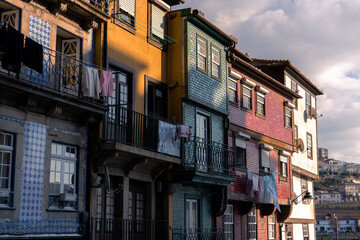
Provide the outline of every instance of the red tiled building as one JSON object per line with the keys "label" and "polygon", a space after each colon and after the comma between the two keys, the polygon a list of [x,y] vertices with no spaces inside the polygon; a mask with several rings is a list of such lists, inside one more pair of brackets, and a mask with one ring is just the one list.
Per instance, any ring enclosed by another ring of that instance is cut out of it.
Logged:
{"label": "red tiled building", "polygon": [[[287,88],[282,84],[251,65],[252,59],[235,49],[231,53],[229,57],[232,61],[229,70],[228,86],[229,96],[229,120],[228,145],[236,149],[235,167],[236,171],[236,181],[228,186],[228,196],[227,207],[223,216],[217,219],[217,226],[224,229],[226,239],[280,239],[281,226],[284,220],[289,216],[291,209],[291,155],[293,151],[293,107],[292,101],[300,96]],[[265,196],[255,187],[255,194],[251,195],[251,181],[246,180],[254,174],[259,181],[258,185],[253,179],[253,184],[262,188],[265,184],[260,180],[272,175],[271,173],[279,173],[275,178],[277,190],[277,198],[279,203],[280,211],[273,204],[274,200],[267,201],[258,196]]]}

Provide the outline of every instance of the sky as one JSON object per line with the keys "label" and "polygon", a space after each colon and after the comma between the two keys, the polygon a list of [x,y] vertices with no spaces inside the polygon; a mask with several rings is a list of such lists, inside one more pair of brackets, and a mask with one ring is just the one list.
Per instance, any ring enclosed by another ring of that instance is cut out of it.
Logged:
{"label": "sky", "polygon": [[318,97],[318,114],[324,114],[318,120],[318,146],[329,148],[329,157],[344,161],[360,163],[360,94],[360,1],[340,0],[223,0],[184,0],[187,2],[173,9],[185,8],[189,7],[200,10],[205,13],[205,17],[228,34],[235,36],[238,40],[237,49],[245,53],[249,53],[250,57],[270,59],[287,59],[323,91],[324,95]]}

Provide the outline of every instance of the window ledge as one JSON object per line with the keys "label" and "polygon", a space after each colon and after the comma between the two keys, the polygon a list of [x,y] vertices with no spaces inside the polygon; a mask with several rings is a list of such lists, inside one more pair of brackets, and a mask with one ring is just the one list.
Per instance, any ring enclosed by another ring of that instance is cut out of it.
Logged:
{"label": "window ledge", "polygon": [[252,113],[253,112],[252,109],[249,109],[245,107],[241,106],[241,108],[244,112],[245,111],[249,113]]}
{"label": "window ledge", "polygon": [[163,51],[166,51],[166,45],[165,45],[158,40],[150,36],[148,36],[147,39],[148,43]]}
{"label": "window ledge", "polygon": [[125,30],[129,32],[134,35],[135,35],[136,31],[136,28],[123,21],[114,18],[113,21],[115,24],[121,27]]}
{"label": "window ledge", "polygon": [[0,210],[16,210],[16,208],[8,206],[0,206]]}
{"label": "window ledge", "polygon": [[288,183],[288,181],[287,177],[279,176],[279,182],[284,183]]}
{"label": "window ledge", "polygon": [[260,113],[255,113],[256,116],[264,120],[266,120],[266,116],[264,115],[258,114]]}
{"label": "window ledge", "polygon": [[243,166],[235,166],[235,171],[239,172],[243,172],[246,173],[247,172],[247,168]]}
{"label": "window ledge", "polygon": [[294,129],[292,127],[284,126],[284,128],[292,131]]}
{"label": "window ledge", "polygon": [[67,209],[63,208],[65,209],[53,208],[48,208],[47,211],[50,212],[76,212],[76,213],[81,211],[74,209]]}
{"label": "window ledge", "polygon": [[235,107],[239,107],[238,103],[230,101],[229,100],[229,104]]}

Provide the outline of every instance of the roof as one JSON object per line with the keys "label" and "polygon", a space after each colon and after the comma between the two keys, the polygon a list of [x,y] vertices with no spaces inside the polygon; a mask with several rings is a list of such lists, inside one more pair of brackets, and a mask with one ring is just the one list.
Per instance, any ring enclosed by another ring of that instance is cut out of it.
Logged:
{"label": "roof", "polygon": [[322,95],[323,93],[321,90],[304,75],[302,74],[300,70],[293,65],[292,65],[290,60],[272,59],[264,59],[252,58],[252,60],[254,63],[258,63],[263,64],[269,66],[269,65],[274,66],[282,66],[291,68],[295,73],[296,73],[315,90],[316,93],[317,91],[317,95]]}

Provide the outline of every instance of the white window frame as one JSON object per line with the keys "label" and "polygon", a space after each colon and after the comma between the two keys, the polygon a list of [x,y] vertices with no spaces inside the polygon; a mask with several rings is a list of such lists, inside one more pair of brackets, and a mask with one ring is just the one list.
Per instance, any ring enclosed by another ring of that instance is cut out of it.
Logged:
{"label": "white window frame", "polygon": [[[77,184],[76,180],[77,168],[77,153],[78,149],[74,146],[71,145],[54,142],[52,142],[51,147],[51,152],[50,171],[49,184],[60,184],[60,188],[59,193],[60,194],[64,193],[64,187],[65,183],[64,178],[65,174],[71,174],[71,172],[65,172],[65,163],[70,163],[74,164],[73,180],[73,184],[66,184],[69,185],[73,185],[73,193],[70,194],[75,194],[76,192],[76,188]],[[60,171],[57,171],[56,164],[57,161],[61,162]],[[56,179],[56,173],[60,173],[60,182],[57,182]],[[70,152],[70,153],[67,152],[67,148],[71,149],[70,150],[74,149],[74,153]],[[51,192],[48,194],[54,195],[58,195],[57,193]],[[52,169],[53,160],[55,163],[55,170],[53,167]],[[58,150],[58,145],[62,149]],[[55,175],[51,176],[53,172]],[[51,181],[56,180],[54,182]]]}
{"label": "white window frame", "polygon": [[293,125],[292,120],[293,122],[292,115],[292,109],[286,106],[284,112],[285,117],[284,119],[284,123],[285,127],[292,128]]}
{"label": "white window frame", "polygon": [[309,240],[309,225],[308,224],[304,224],[302,225],[303,229],[303,239],[305,240]]}
{"label": "white window frame", "polygon": [[310,116],[311,114],[311,97],[310,93],[306,92],[305,93],[305,107],[307,115]]}
{"label": "white window frame", "polygon": [[[217,48],[212,46],[211,50],[212,62],[212,76],[216,78],[220,78],[220,50]],[[216,56],[214,55],[214,51],[218,53],[218,61],[216,61]],[[217,74],[214,73],[218,72],[217,73]]]}
{"label": "white window frame", "polygon": [[[268,216],[268,238],[269,240],[276,239],[276,219],[275,214],[273,214]],[[272,225],[272,229],[270,228]]]}
{"label": "white window frame", "polygon": [[287,156],[280,155],[280,163],[281,167],[280,165],[281,169],[280,167],[281,176],[285,178],[289,177],[288,176],[288,165],[287,158],[288,160]]}
{"label": "white window frame", "polygon": [[[252,109],[252,88],[246,85],[243,85],[242,88],[242,107],[250,110]],[[249,106],[245,106],[245,100],[244,102],[245,97],[247,99],[249,99]],[[250,91],[250,95],[246,94],[245,93],[244,89],[248,90]]]}
{"label": "white window frame", "polygon": [[[7,179],[8,183],[6,188],[1,188],[1,180],[0,183],[0,197],[8,197],[11,189],[12,173],[13,158],[14,144],[14,134],[9,133],[0,131],[0,142],[0,152],[1,156],[0,167],[0,180]],[[3,164],[3,158],[4,154],[9,154],[10,159],[9,164]],[[4,167],[8,167],[8,175],[7,177],[3,176],[2,177],[3,169]],[[6,138],[10,136],[10,144],[6,146]]]}
{"label": "white window frame", "polygon": [[[196,40],[197,42],[197,68],[203,71],[206,71],[207,67],[207,42],[200,37],[198,36]],[[200,64],[201,60],[200,62],[199,59],[203,59],[204,67],[201,67]],[[204,48],[203,48],[199,42],[202,42],[204,44]],[[204,53],[201,51],[204,50]]]}
{"label": "white window frame", "polygon": [[[239,102],[238,101],[237,90],[238,86],[237,83],[237,79],[231,78],[233,77],[228,77],[228,79],[229,83],[231,82],[235,84],[235,88],[231,86],[230,85],[230,84],[228,84],[229,92],[229,101],[235,103]],[[231,96],[230,92],[234,92],[235,98],[234,96],[234,100],[231,100],[230,98],[230,94]]]}
{"label": "white window frame", "polygon": [[234,238],[234,216],[233,205],[231,204],[227,204],[227,206],[223,216],[224,233],[225,239],[226,240],[233,240]]}
{"label": "white window frame", "polygon": [[[263,116],[267,115],[265,113],[265,94],[263,94],[259,92],[257,92],[256,95],[256,113]],[[259,105],[263,106],[262,107],[263,112],[259,112]],[[259,101],[262,97],[263,101],[264,102]]]}
{"label": "white window frame", "polygon": [[[248,239],[251,240],[256,240],[257,238],[257,219],[256,208],[253,208],[248,214]],[[255,229],[254,231],[250,231],[250,226],[253,225],[254,225],[254,229]],[[254,238],[250,238],[250,233],[254,233],[255,237]],[[249,221],[253,219],[256,221]]]}

